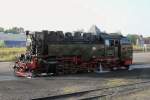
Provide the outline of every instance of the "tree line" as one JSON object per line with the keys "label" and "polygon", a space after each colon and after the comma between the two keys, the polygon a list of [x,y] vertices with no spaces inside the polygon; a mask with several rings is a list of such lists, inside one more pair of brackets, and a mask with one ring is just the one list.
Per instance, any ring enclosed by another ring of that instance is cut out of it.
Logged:
{"label": "tree line", "polygon": [[24,28],[20,27],[14,27],[7,29],[6,29],[2,27],[0,27],[0,33],[7,33],[5,34],[10,33],[15,34],[24,33],[24,31],[25,33]]}

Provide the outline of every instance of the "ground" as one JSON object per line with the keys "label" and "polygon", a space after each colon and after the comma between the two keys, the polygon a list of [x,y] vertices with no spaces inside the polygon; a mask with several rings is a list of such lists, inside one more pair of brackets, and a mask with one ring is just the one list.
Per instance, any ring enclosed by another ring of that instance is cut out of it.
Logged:
{"label": "ground", "polygon": [[129,100],[149,100],[150,98],[150,94],[149,96],[150,92],[150,89],[146,90],[140,91],[139,92],[133,93],[129,95],[128,96],[128,97],[126,96],[128,95],[126,95],[118,96],[113,99],[115,100],[127,100],[127,99],[128,98],[128,99]]}
{"label": "ground", "polygon": [[[150,74],[149,76],[150,70],[150,63],[149,61],[150,57],[150,53],[135,53],[134,56],[134,64],[131,66],[129,71],[121,70],[112,72],[104,73],[90,73],[84,74],[70,75],[47,77],[31,78],[33,79],[23,78],[19,78],[14,76],[12,67],[13,63],[11,62],[1,62],[0,65],[0,100],[27,100],[35,98],[44,97],[60,94],[69,93],[86,90],[98,88],[102,88],[110,86],[114,86],[131,83],[133,82],[137,82],[150,79]],[[134,97],[141,96],[137,94],[135,94],[129,95],[132,97],[131,100],[135,100]],[[140,92],[143,98],[145,96],[143,95],[145,92],[149,93],[149,90],[145,90]],[[122,96],[118,97],[118,100],[123,100],[119,98],[123,98],[125,100],[126,96]]]}

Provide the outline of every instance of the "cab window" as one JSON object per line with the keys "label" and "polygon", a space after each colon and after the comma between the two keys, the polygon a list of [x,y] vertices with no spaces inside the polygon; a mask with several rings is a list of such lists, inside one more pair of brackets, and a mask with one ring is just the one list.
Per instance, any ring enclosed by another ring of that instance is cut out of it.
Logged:
{"label": "cab window", "polygon": [[114,40],[110,40],[110,46],[114,46]]}
{"label": "cab window", "polygon": [[118,46],[119,45],[119,41],[117,40],[115,40],[115,46]]}
{"label": "cab window", "polygon": [[109,40],[105,40],[105,44],[106,46],[110,46],[110,41]]}

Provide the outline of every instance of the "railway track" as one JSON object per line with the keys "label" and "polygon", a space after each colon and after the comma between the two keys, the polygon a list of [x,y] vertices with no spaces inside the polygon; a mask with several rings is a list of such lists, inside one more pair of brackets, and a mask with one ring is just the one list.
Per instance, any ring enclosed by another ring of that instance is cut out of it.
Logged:
{"label": "railway track", "polygon": [[133,93],[138,91],[141,90],[145,89],[150,86],[150,81],[141,81],[143,82],[139,82],[123,85],[111,87],[101,88],[89,90],[85,91],[77,92],[66,94],[59,95],[46,97],[42,98],[35,98],[31,100],[92,100],[103,99],[105,98],[107,100],[108,98],[108,100],[113,96],[115,96],[127,93]]}

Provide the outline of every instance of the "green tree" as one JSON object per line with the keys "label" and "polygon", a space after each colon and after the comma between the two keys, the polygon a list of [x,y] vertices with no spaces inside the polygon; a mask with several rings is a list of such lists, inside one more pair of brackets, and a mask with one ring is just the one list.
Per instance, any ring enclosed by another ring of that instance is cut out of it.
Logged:
{"label": "green tree", "polygon": [[0,27],[0,32],[4,32],[4,28],[2,27]]}
{"label": "green tree", "polygon": [[117,35],[122,36],[122,33],[121,32],[117,32],[115,33],[110,33],[110,35]]}
{"label": "green tree", "polygon": [[25,32],[23,31],[25,30],[21,27],[13,27],[4,31],[6,32],[4,33],[10,33],[17,34]]}
{"label": "green tree", "polygon": [[11,33],[12,32],[11,29],[7,29],[6,28],[5,33]]}
{"label": "green tree", "polygon": [[127,37],[132,43],[132,44],[136,45],[136,42],[139,37],[138,35],[134,34],[128,34]]}

